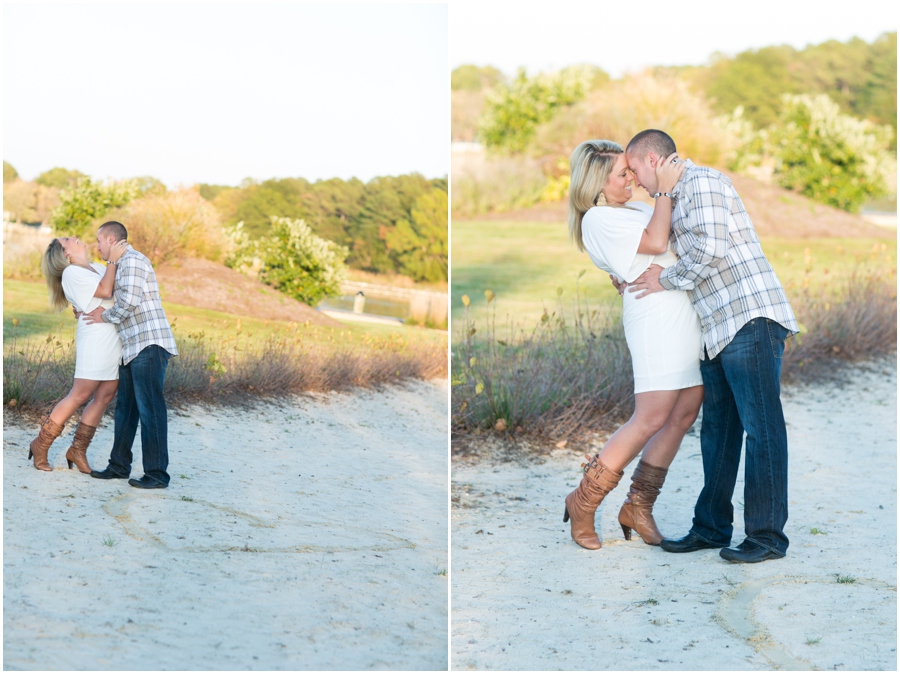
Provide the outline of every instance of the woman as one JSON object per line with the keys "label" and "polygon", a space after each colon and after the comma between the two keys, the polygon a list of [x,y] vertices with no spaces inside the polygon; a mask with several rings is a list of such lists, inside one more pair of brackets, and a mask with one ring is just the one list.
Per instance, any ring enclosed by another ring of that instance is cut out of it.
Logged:
{"label": "woman", "polygon": [[[632,486],[617,518],[628,541],[634,528],[646,544],[657,545],[663,539],[652,516],[652,508],[683,437],[696,420],[704,396],[699,366],[701,341],[700,321],[685,291],[670,291],[652,294],[640,299],[627,291],[623,297],[623,324],[633,363],[635,386],[635,410],[630,420],[616,431],[599,453],[584,465],[584,476],[578,488],[567,496],[564,522],[571,518],[571,535],[578,544],[591,550],[602,546],[594,528],[594,513],[606,495],[617,485],[626,466],[644,449],[632,478]],[[685,166],[674,154],[656,167],[660,191],[653,209],[642,203],[630,204],[633,180],[622,149],[617,143],[602,141],[585,141],[572,153],[569,221],[570,235],[581,251],[586,251],[596,266],[625,282],[631,282],[653,263],[664,267],[677,263],[677,258],[668,248],[672,207],[672,192]]]}
{"label": "woman", "polygon": [[[43,420],[38,437],[31,442],[28,458],[33,460],[35,468],[46,471],[52,470],[47,458],[50,446],[61,433],[65,424],[81,405],[90,400],[76,429],[72,445],[65,454],[70,470],[74,462],[82,473],[91,473],[86,452],[102,416],[116,392],[118,384],[118,367],[122,346],[114,325],[105,323],[90,325],[79,319],[76,334],[76,365],[73,385],[67,396],[57,404],[49,416]],[[75,237],[63,237],[52,240],[44,255],[41,266],[49,289],[51,305],[59,311],[71,303],[78,312],[87,312],[99,306],[111,307],[117,261],[126,250],[127,243],[123,241],[111,248],[109,266],[89,262],[86,244]]]}

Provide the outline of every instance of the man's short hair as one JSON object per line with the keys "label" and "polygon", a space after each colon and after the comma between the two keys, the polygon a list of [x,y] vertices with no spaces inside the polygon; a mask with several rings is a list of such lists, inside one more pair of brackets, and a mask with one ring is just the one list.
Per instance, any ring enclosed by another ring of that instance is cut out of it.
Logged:
{"label": "man's short hair", "polygon": [[639,133],[631,139],[626,149],[626,154],[642,161],[651,151],[664,158],[676,152],[676,147],[674,141],[669,135],[662,131],[653,129],[648,129]]}
{"label": "man's short hair", "polygon": [[98,236],[102,233],[108,235],[112,235],[116,241],[127,240],[127,230],[122,223],[115,221],[108,221],[100,226],[98,230]]}

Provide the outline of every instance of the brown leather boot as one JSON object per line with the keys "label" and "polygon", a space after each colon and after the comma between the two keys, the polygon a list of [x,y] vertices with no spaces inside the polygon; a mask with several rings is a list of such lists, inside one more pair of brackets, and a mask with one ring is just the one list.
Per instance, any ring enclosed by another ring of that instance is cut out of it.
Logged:
{"label": "brown leather boot", "polygon": [[631,540],[631,529],[635,530],[646,544],[653,545],[659,545],[663,537],[656,525],[652,513],[652,508],[661,490],[667,473],[667,469],[653,466],[640,460],[632,476],[632,484],[625,502],[620,510],[618,518],[623,530],[626,540]]}
{"label": "brown leather boot", "polygon": [[87,449],[98,427],[88,425],[80,421],[76,428],[72,444],[66,453],[68,468],[72,468],[73,463],[77,466],[80,472],[88,474],[92,471],[86,456]]}
{"label": "brown leather boot", "polygon": [[47,459],[49,449],[54,440],[59,437],[63,430],[63,426],[56,424],[49,416],[42,418],[41,428],[38,437],[30,443],[28,459],[33,459],[34,467],[39,470],[48,471],[53,471]]}
{"label": "brown leather boot", "polygon": [[583,464],[584,475],[578,487],[565,498],[566,506],[563,522],[567,522],[571,517],[571,533],[573,540],[581,546],[588,549],[600,549],[602,545],[594,527],[595,512],[607,494],[616,487],[624,472],[615,473],[600,462],[598,454],[593,457],[586,456],[588,463]]}

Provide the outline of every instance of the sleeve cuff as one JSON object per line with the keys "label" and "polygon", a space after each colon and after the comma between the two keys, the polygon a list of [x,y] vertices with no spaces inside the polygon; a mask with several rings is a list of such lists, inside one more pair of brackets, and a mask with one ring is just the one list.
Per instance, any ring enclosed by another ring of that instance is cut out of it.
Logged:
{"label": "sleeve cuff", "polygon": [[662,287],[667,290],[675,290],[676,288],[675,284],[669,279],[670,271],[675,267],[666,267],[661,271],[659,278],[659,282]]}

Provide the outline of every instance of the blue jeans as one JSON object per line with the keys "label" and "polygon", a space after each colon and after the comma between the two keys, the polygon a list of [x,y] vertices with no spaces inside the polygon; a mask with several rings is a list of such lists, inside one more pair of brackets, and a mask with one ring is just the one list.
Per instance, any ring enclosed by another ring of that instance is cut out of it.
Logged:
{"label": "blue jeans", "polygon": [[787,436],[780,396],[780,378],[784,344],[789,331],[778,323],[765,318],[755,318],[743,326],[732,341],[714,358],[701,360],[701,373],[705,389],[701,430],[701,450],[704,473],[704,485],[695,507],[692,532],[709,543],[726,546],[731,544],[733,516],[732,498],[736,482],[744,435],[746,431],[744,510],[746,539],[780,555],[785,555],[789,542],[783,530],[788,517],[787,484]]}
{"label": "blue jeans", "polygon": [[163,393],[164,380],[170,353],[158,345],[152,345],[145,348],[128,364],[119,366],[119,382],[115,415],[114,442],[109,462],[109,469],[119,475],[126,476],[130,474],[133,459],[132,448],[138,425],[140,421],[144,475],[167,486],[171,476],[166,472],[168,465],[167,434],[167,410]]}

